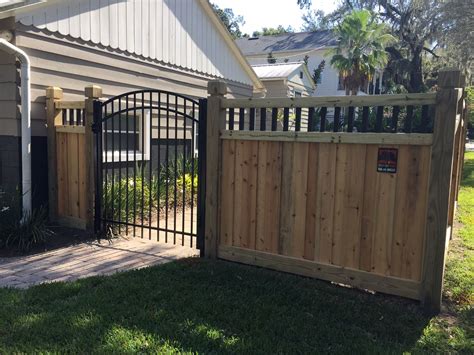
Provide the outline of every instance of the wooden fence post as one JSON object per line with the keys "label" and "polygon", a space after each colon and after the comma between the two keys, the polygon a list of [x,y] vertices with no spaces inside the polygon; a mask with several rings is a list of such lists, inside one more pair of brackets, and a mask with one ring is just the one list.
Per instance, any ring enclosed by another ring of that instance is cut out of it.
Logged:
{"label": "wooden fence post", "polygon": [[56,131],[55,126],[62,124],[62,109],[56,109],[56,102],[60,102],[63,97],[63,92],[61,88],[57,87],[48,87],[46,90],[46,104],[47,126],[47,139],[48,161],[48,183],[49,217],[52,222],[56,222],[58,217],[58,192],[57,169],[57,152]]}
{"label": "wooden fence post", "polygon": [[102,97],[102,88],[95,85],[90,85],[85,88],[85,94],[86,98],[85,103],[85,124],[86,128],[85,133],[86,155],[86,172],[87,176],[86,181],[86,188],[87,194],[86,203],[87,207],[86,222],[86,228],[88,231],[92,231],[94,227],[94,211],[95,189],[96,184],[95,177],[94,150],[94,134],[92,130],[92,126],[94,122],[94,101]]}
{"label": "wooden fence post", "polygon": [[227,92],[227,87],[224,81],[210,81],[208,84],[208,93],[209,93],[207,114],[206,161],[206,181],[205,208],[205,257],[213,259],[217,257],[219,210],[219,194],[222,148],[221,150],[220,132],[225,129],[226,111],[220,104]]}
{"label": "wooden fence post", "polygon": [[454,146],[456,127],[456,118],[458,111],[458,103],[463,92],[459,88],[461,77],[460,71],[455,70],[440,71],[438,82],[440,89],[437,95],[436,113],[434,127],[429,186],[427,221],[425,232],[425,240],[422,281],[422,303],[427,313],[433,314],[440,312],[447,241],[449,240],[448,223],[450,203],[450,197],[452,178]]}

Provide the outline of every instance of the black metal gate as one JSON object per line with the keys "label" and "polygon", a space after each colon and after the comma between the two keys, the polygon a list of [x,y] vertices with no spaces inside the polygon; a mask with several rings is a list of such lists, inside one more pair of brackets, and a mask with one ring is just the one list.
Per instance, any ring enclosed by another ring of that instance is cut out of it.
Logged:
{"label": "black metal gate", "polygon": [[114,97],[104,102],[96,101],[94,105],[94,120],[96,171],[95,228],[97,232],[138,237],[163,242],[198,248],[203,253],[204,204],[205,122],[207,100],[202,99],[198,101],[175,93],[156,90],[145,90],[132,92]]}

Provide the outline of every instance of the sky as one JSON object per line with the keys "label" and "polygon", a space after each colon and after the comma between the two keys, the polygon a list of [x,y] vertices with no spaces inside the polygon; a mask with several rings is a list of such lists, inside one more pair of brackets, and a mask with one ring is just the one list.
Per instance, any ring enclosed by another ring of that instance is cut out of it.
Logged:
{"label": "sky", "polygon": [[[302,25],[302,16],[304,12],[297,4],[297,0],[210,0],[222,8],[231,8],[235,14],[244,16],[246,24],[241,28],[241,32],[251,34],[256,30],[261,30],[262,27],[276,27],[279,25],[286,27],[290,25],[298,32]],[[335,0],[313,0],[312,9],[318,9],[323,10],[326,14],[336,9]]]}

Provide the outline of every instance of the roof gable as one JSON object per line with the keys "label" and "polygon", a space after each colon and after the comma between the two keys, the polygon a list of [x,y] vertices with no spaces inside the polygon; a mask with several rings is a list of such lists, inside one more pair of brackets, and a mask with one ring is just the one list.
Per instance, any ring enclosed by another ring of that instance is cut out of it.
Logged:
{"label": "roof gable", "polygon": [[25,25],[102,46],[112,50],[118,50],[213,77],[222,78],[254,86],[258,90],[264,89],[261,83],[223,25],[214,13],[207,0],[155,0],[151,1],[129,0],[68,0],[59,2],[54,2],[34,11],[18,15],[16,20]]}
{"label": "roof gable", "polygon": [[336,45],[337,43],[332,31],[328,30],[321,31],[297,33],[288,33],[279,35],[237,39],[236,43],[245,56],[263,54],[273,52],[282,52],[295,51],[312,50]]}
{"label": "roof gable", "polygon": [[300,72],[302,72],[305,78],[303,81],[308,83],[315,90],[315,85],[306,65],[304,62],[293,62],[291,63],[265,64],[266,65],[253,65],[252,67],[258,76],[262,80],[270,80],[281,79],[292,80],[297,76],[299,81]]}

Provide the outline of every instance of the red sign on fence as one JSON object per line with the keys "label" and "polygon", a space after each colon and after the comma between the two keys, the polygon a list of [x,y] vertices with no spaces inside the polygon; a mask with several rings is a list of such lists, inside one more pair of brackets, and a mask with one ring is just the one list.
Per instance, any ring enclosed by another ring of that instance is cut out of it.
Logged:
{"label": "red sign on fence", "polygon": [[377,172],[386,173],[396,173],[397,171],[398,149],[392,148],[379,148],[378,153],[377,168]]}

